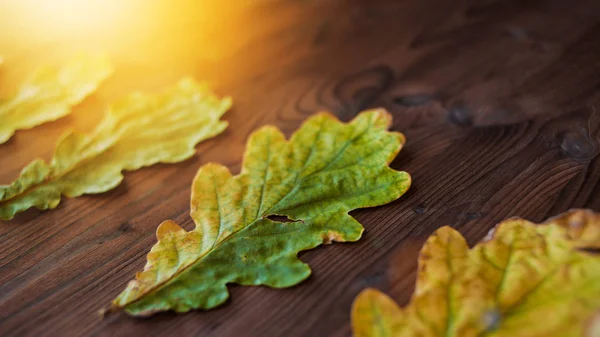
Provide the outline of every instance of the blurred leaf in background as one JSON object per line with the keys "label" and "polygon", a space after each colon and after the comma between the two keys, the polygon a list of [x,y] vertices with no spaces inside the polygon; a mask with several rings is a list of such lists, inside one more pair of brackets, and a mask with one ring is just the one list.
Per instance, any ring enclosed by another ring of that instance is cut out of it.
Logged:
{"label": "blurred leaf in background", "polygon": [[175,163],[190,158],[195,152],[195,145],[222,132],[229,125],[219,118],[232,106],[230,97],[221,99],[214,95],[207,85],[198,83],[191,79],[184,79],[174,86],[159,94],[148,95],[137,92],[113,104],[104,118],[92,133],[86,134],[75,132],[66,133],[59,141],[52,159],[49,164],[40,159],[33,161],[23,169],[18,179],[8,185],[0,186],[0,219],[12,219],[16,213],[35,207],[41,210],[56,208],[63,196],[76,197],[85,194],[93,194],[105,192],[119,185],[123,179],[122,170],[133,170],[159,163]]}
{"label": "blurred leaf in background", "polygon": [[88,95],[97,89],[98,85],[112,73],[112,67],[106,56],[94,56],[81,54],[69,60],[63,66],[45,66],[41,68],[27,80],[11,98],[0,101],[0,144],[4,143],[13,135],[16,130],[27,129],[63,117],[68,114],[73,106],[79,103]]}

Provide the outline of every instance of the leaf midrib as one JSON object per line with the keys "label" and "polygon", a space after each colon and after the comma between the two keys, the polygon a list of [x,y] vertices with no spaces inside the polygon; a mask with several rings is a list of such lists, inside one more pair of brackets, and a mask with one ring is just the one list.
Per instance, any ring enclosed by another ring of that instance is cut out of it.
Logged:
{"label": "leaf midrib", "polygon": [[[552,280],[552,277],[556,275],[561,269],[567,265],[570,267],[588,262],[584,260],[572,261],[565,260],[560,264],[556,266],[545,275],[538,283],[519,299],[520,300],[507,308],[502,313],[504,318],[508,318],[520,313],[522,310],[522,306],[529,298],[535,294],[548,282]],[[587,282],[577,288],[578,290],[585,289],[591,285],[597,284],[597,280],[590,278]],[[538,307],[562,301],[553,296],[550,300],[539,304],[535,307]],[[486,336],[495,331],[485,331],[479,336]]]}

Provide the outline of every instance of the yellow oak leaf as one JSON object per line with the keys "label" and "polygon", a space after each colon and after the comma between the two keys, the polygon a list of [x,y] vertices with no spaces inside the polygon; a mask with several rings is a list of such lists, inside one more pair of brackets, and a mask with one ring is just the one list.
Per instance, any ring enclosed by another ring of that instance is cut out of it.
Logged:
{"label": "yellow oak leaf", "polygon": [[352,311],[352,324],[355,337],[394,336],[436,336],[543,337],[597,336],[600,305],[600,256],[588,250],[600,248],[600,215],[587,210],[573,210],[538,225],[525,220],[516,218],[504,221],[482,242],[470,250],[461,234],[449,227],[442,227],[428,239],[420,254],[416,289],[410,302],[403,310],[385,295],[374,289],[366,289],[355,300]]}
{"label": "yellow oak leaf", "polygon": [[219,119],[231,106],[231,98],[220,99],[213,94],[206,84],[200,84],[191,79],[184,79],[173,87],[159,94],[150,95],[135,93],[112,105],[105,117],[91,134],[83,134],[75,132],[66,133],[59,141],[52,159],[49,164],[39,159],[32,162],[23,169],[18,179],[10,185],[0,186],[0,219],[11,219],[17,213],[33,207],[43,210],[55,208],[59,204],[62,195],[76,197],[85,194],[93,194],[105,192],[119,185],[123,178],[122,170],[130,171],[158,163],[173,163],[182,161],[192,156],[195,152],[195,145],[222,132],[228,125]]}
{"label": "yellow oak leaf", "polygon": [[[355,241],[361,237],[364,227],[347,213],[352,209],[382,205],[397,199],[410,187],[410,176],[405,172],[395,171],[388,166],[404,144],[404,135],[387,131],[392,117],[383,109],[364,111],[348,124],[342,123],[329,114],[321,113],[308,119],[288,141],[276,127],[267,126],[252,134],[248,142],[241,173],[233,177],[226,167],[212,163],[201,167],[192,185],[191,215],[196,225],[195,229],[188,232],[171,221],[163,222],[157,229],[158,241],[148,254],[146,266],[113,302],[111,310],[123,309],[132,315],[143,316],[166,310],[184,312],[194,309],[210,309],[222,304],[229,296],[226,284],[264,285],[276,288],[290,287],[310,276],[310,268],[297,257],[298,252],[313,248],[323,243]],[[275,215],[288,217],[288,222],[271,218]]]}
{"label": "yellow oak leaf", "polygon": [[99,83],[106,79],[113,71],[111,64],[105,56],[92,56],[81,53],[61,66],[45,66],[39,69],[32,77],[27,80],[11,98],[0,101],[0,144],[5,143],[18,129],[28,129],[41,124],[61,118],[68,114],[73,106],[79,103],[87,96],[97,89]]}

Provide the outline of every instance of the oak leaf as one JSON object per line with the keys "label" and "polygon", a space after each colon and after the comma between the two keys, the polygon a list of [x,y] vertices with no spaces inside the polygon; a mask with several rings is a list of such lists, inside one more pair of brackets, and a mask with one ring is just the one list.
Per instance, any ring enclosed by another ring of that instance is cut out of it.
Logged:
{"label": "oak leaf", "polygon": [[97,89],[99,83],[106,79],[113,71],[111,64],[105,56],[94,56],[82,54],[71,59],[61,66],[45,66],[41,68],[26,81],[10,99],[0,100],[0,144],[5,143],[18,129],[28,129],[41,124],[61,118],[68,114],[73,106],[79,103],[87,96]]}
{"label": "oak leaf", "polygon": [[504,221],[483,241],[470,250],[463,237],[451,227],[442,227],[428,239],[421,251],[415,292],[409,304],[402,309],[383,293],[373,289],[364,290],[355,300],[352,311],[353,332],[356,337],[404,336],[509,336],[513,337],[524,336],[594,336],[592,330],[599,331],[600,287],[600,257],[588,250],[600,249],[600,215],[586,210],[573,210],[539,225],[517,218]]}
{"label": "oak leaf", "polygon": [[[131,315],[144,316],[167,310],[185,312],[194,309],[210,309],[222,304],[229,296],[226,284],[259,285],[280,288],[293,286],[310,276],[310,268],[297,257],[298,252],[316,247],[322,243],[356,241],[361,237],[363,226],[347,213],[352,209],[382,205],[397,199],[410,187],[410,176],[405,172],[395,171],[387,166],[404,144],[404,135],[387,131],[392,117],[382,109],[364,111],[348,124],[343,124],[327,113],[321,113],[307,120],[288,142],[276,127],[267,126],[252,134],[248,142],[241,173],[233,177],[226,167],[211,163],[200,168],[193,183],[191,202],[191,216],[197,227],[189,232],[171,221],[163,222],[157,229],[158,241],[148,254],[146,266],[113,302],[111,310],[125,309]],[[291,221],[284,222],[271,219],[275,215],[287,217]]]}
{"label": "oak leaf", "polygon": [[195,145],[222,132],[228,125],[219,119],[231,106],[231,98],[221,99],[215,96],[205,84],[200,84],[191,79],[184,79],[173,87],[159,94],[150,95],[135,93],[112,105],[105,117],[91,134],[83,134],[75,132],[66,133],[59,141],[50,164],[38,159],[32,162],[23,169],[18,179],[10,185],[0,186],[0,219],[11,219],[17,213],[33,207],[43,210],[55,208],[59,203],[62,195],[76,197],[85,194],[93,194],[105,192],[119,185],[123,178],[122,170],[130,171],[158,163],[173,163],[182,161],[192,156],[195,152]]}

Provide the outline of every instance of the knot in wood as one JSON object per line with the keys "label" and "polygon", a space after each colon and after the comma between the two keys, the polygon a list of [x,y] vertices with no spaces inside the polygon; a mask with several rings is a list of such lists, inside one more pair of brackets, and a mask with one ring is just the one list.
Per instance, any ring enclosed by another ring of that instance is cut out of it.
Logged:
{"label": "knot in wood", "polygon": [[596,145],[590,140],[585,136],[579,133],[573,132],[569,132],[562,135],[560,140],[560,144],[561,148],[566,155],[572,158],[581,160],[590,159],[594,157],[596,153]]}

